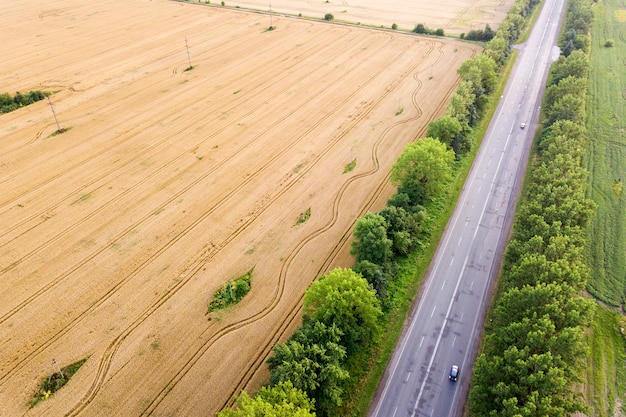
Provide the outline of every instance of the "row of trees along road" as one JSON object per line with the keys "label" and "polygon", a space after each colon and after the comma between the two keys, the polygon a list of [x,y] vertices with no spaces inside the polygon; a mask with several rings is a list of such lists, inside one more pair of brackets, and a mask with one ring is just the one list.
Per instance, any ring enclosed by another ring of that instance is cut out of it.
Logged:
{"label": "row of trees along road", "polygon": [[580,166],[586,135],[584,124],[586,117],[584,108],[589,64],[586,52],[591,21],[590,1],[586,0],[570,0],[564,34],[559,41],[563,54],[553,66],[549,83],[544,99],[544,124],[530,168],[525,194],[515,220],[513,236],[506,250],[499,296],[495,304],[482,349],[474,368],[469,404],[472,416],[569,416],[578,411],[588,412],[588,408],[575,384],[580,383],[587,350],[583,329],[588,326],[594,302],[581,296],[588,277],[588,268],[584,263],[585,230],[594,211],[594,203],[585,197],[587,172]]}
{"label": "row of trees along road", "polygon": [[385,321],[404,298],[404,288],[399,288],[396,281],[401,263],[409,254],[422,251],[432,232],[433,219],[440,215],[450,192],[450,182],[457,173],[455,168],[471,149],[473,128],[481,119],[497,82],[497,75],[507,61],[513,43],[522,31],[528,15],[539,0],[517,0],[493,37],[485,46],[484,53],[465,62],[458,71],[461,81],[451,99],[444,116],[430,123],[426,138],[408,145],[392,168],[391,179],[398,191],[389,199],[386,207],[378,213],[367,213],[355,223],[351,250],[356,262],[352,269],[336,269],[312,283],[304,296],[303,323],[286,342],[276,345],[268,362],[271,374],[267,385],[253,397],[244,392],[239,395],[233,409],[222,410],[217,417],[285,416],[337,416],[351,413],[343,408],[348,403],[372,364],[372,356],[377,349]]}

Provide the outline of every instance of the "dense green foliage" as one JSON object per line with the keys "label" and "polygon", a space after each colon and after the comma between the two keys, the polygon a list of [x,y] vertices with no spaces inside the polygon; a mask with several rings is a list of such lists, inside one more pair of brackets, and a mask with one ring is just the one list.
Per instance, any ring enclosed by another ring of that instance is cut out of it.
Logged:
{"label": "dense green foliage", "polygon": [[349,354],[354,352],[376,340],[380,330],[379,323],[381,312],[379,301],[365,279],[350,269],[335,269],[312,284],[306,292],[303,302],[305,320],[319,321],[329,326],[336,325],[342,333],[341,343]]}
{"label": "dense green foliage", "polygon": [[314,417],[314,402],[310,400],[304,392],[294,387],[291,382],[281,382],[271,387],[264,387],[252,398],[244,391],[240,395],[236,401],[235,409],[225,409],[218,413],[216,417]]}
{"label": "dense green foliage", "polygon": [[591,25],[593,18],[593,12],[591,6],[591,2],[587,0],[569,0],[567,8],[567,17],[562,35],[559,41],[559,45],[564,56],[569,56],[572,52],[577,50],[585,53],[589,51],[589,36]]}
{"label": "dense green foliage", "polygon": [[[588,232],[587,258],[592,269],[590,278],[587,288],[590,293],[604,302],[614,306],[623,305],[626,300],[626,195],[623,185],[626,180],[626,159],[623,154],[626,147],[626,112],[624,82],[626,78],[626,67],[623,63],[623,59],[626,55],[626,42],[624,42],[624,23],[618,20],[618,13],[623,12],[623,3],[616,0],[594,3],[595,19],[593,27],[590,59],[591,63],[589,87],[590,91],[587,102],[589,139],[586,152],[585,166],[589,172],[590,193],[589,197],[598,204],[597,215],[592,219]],[[603,47],[606,37],[619,39],[613,48]]]}
{"label": "dense green foliage", "polygon": [[487,23],[484,29],[478,30],[471,30],[466,34],[462,33],[460,37],[466,40],[472,40],[485,42],[491,40],[495,35],[495,33]]}
{"label": "dense green foliage", "polygon": [[344,393],[343,386],[350,375],[346,368],[351,358],[375,344],[380,332],[380,320],[382,313],[379,302],[374,291],[365,279],[350,269],[336,269],[312,283],[305,293],[303,325],[285,343],[274,346],[274,355],[268,359],[271,385],[289,381],[315,401],[316,413],[320,416],[334,416],[335,410],[343,404]]}
{"label": "dense green foliage", "polygon": [[[581,394],[574,385],[581,381],[587,352],[583,328],[589,325],[594,303],[579,296],[588,281],[589,270],[582,259],[584,232],[594,212],[595,204],[586,198],[587,172],[581,167],[586,135],[583,125],[585,120],[586,77],[588,73],[587,55],[582,51],[572,50],[554,64],[544,103],[544,130],[538,142],[537,152],[528,174],[527,192],[516,215],[513,237],[506,250],[501,287],[502,292],[496,302],[481,354],[476,361],[469,402],[471,414],[475,416],[570,416],[575,412],[588,410]],[[570,10],[569,19],[577,18]]]}
{"label": "dense green foliage", "polygon": [[40,100],[42,100],[51,93],[35,90],[25,94],[18,92],[13,96],[7,93],[0,94],[0,113],[7,113],[17,109],[28,105]]}
{"label": "dense green foliage", "polygon": [[413,30],[413,33],[422,34],[427,34],[439,36],[444,36],[444,31],[442,28],[434,29],[436,30],[431,29],[424,25],[425,24],[419,23],[421,24],[417,24]]}
{"label": "dense green foliage", "polygon": [[348,378],[349,374],[344,368],[344,364],[346,357],[346,349],[341,344],[342,332],[334,323],[328,326],[322,322],[313,320],[305,320],[304,324],[285,343],[276,345],[274,349],[274,355],[268,359],[269,368],[271,372],[270,382],[272,386],[282,382],[290,382],[296,388],[301,390],[310,398],[315,399],[318,415],[329,415],[328,412],[334,407],[342,404],[342,392],[341,383]]}
{"label": "dense green foliage", "polygon": [[213,298],[210,302],[208,308],[208,313],[216,311],[237,303],[251,290],[251,280],[253,268],[240,277],[233,280],[228,281],[215,291]]}
{"label": "dense green foliage", "polygon": [[387,237],[387,223],[384,217],[378,214],[368,213],[357,221],[353,233],[355,239],[352,243],[351,253],[355,256],[356,262],[369,261],[375,264],[382,264],[388,261],[392,256],[392,240]]}
{"label": "dense green foliage", "polygon": [[454,160],[454,155],[452,151],[447,150],[446,145],[437,139],[427,138],[407,145],[397,161],[392,167],[391,176],[391,182],[398,187],[400,192],[406,190],[409,197],[413,197],[412,193],[407,190],[417,190],[419,198],[410,200],[415,204],[423,204],[427,201],[435,199],[441,196],[452,178],[452,164]]}

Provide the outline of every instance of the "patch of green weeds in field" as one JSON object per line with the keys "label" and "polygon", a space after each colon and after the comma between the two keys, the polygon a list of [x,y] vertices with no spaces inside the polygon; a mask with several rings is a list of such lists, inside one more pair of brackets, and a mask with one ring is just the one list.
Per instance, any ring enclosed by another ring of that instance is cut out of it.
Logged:
{"label": "patch of green weeds in field", "polygon": [[65,127],[67,128],[63,128],[56,130],[51,134],[47,137],[53,137],[68,131],[72,128],[70,127]]}
{"label": "patch of green weeds in field", "polygon": [[60,369],[60,371],[53,369],[55,372],[42,379],[38,390],[29,404],[31,408],[33,407],[53,394],[65,385],[87,360],[87,358],[81,360]]}
{"label": "patch of green weeds in field", "polygon": [[80,203],[86,201],[92,197],[91,193],[85,193],[87,194],[83,194],[77,199],[71,203],[72,205]]}
{"label": "patch of green weeds in field", "polygon": [[229,280],[216,290],[209,304],[207,314],[227,307],[237,303],[251,290],[251,279],[254,268],[253,268],[241,276],[232,280]]}
{"label": "patch of green weeds in field", "polygon": [[308,221],[311,215],[311,208],[308,208],[306,211],[300,214],[296,222],[296,226],[305,222]]}
{"label": "patch of green weeds in field", "polygon": [[297,174],[304,166],[305,164],[303,163],[298,164],[294,169],[293,172]]}
{"label": "patch of green weeds in field", "polygon": [[349,172],[353,170],[356,166],[356,159],[353,159],[350,163],[346,165],[343,172],[344,174]]}

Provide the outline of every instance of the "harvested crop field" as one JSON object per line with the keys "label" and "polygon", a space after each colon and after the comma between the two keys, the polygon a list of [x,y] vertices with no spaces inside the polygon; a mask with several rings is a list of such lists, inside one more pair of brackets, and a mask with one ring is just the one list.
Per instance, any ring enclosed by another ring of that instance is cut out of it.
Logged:
{"label": "harvested crop field", "polygon": [[[364,212],[381,209],[393,190],[388,181],[389,170],[406,144],[422,136],[427,123],[441,113],[458,80],[455,69],[479,50],[470,44],[275,16],[273,31],[267,31],[267,15],[157,0],[54,1],[12,0],[3,1],[1,92],[54,91],[52,105],[64,133],[52,135],[58,128],[47,100],[0,116],[0,407],[2,416],[166,416],[212,416],[241,389],[255,390],[267,375],[264,361],[277,341],[285,339],[297,324],[302,295],[312,280],[335,267],[352,265],[349,246],[353,224]],[[252,290],[239,305],[207,316],[207,304],[217,287],[253,268]],[[61,367],[88,358],[66,386],[32,408],[27,407],[41,380],[50,374],[53,357]],[[297,221],[310,208],[310,219]],[[354,160],[354,170],[343,171]]]}
{"label": "harvested crop field", "polygon": [[[487,23],[495,30],[504,18],[514,0],[433,0],[331,0],[273,0],[269,2],[265,0],[225,0],[226,7],[238,7],[270,12],[270,3],[273,14],[285,14],[322,19],[328,13],[332,14],[335,20],[379,27],[383,26],[389,28],[395,23],[399,29],[412,30],[419,23],[425,24],[429,29],[443,28],[446,34],[457,34],[483,29]],[[211,4],[219,4],[221,1],[213,0]],[[202,4],[206,0],[197,0]]]}

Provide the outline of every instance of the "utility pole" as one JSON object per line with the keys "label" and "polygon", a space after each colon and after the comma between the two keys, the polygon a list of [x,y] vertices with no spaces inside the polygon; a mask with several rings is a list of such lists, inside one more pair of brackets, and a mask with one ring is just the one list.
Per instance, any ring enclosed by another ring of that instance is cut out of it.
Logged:
{"label": "utility pole", "polygon": [[273,28],[272,12],[271,3],[269,5],[270,24],[270,25],[269,29],[272,30]]}
{"label": "utility pole", "polygon": [[188,70],[192,69],[192,65],[191,65],[189,49],[187,39],[185,36],[185,42],[187,54],[188,60],[188,66],[187,70]]}
{"label": "utility pole", "polygon": [[62,372],[59,366],[54,358],[52,358],[52,360],[50,374],[48,381],[48,383],[50,383],[53,375],[55,372],[54,373],[54,368],[56,365],[56,369],[63,379],[65,379],[65,377]]}
{"label": "utility pole", "polygon": [[[47,96],[48,101],[48,105],[49,104],[53,114],[57,127],[57,131],[60,132],[61,130],[56,114],[54,108],[52,104],[49,96]],[[53,361],[54,363],[54,358]]]}

